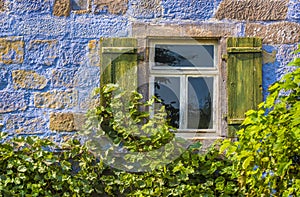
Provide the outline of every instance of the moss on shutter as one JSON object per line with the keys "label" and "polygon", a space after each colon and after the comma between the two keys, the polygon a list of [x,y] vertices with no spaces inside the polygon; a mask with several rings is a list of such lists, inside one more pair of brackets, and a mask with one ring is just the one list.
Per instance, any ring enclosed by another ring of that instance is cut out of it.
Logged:
{"label": "moss on shutter", "polygon": [[231,38],[233,37],[227,39],[227,54],[228,52],[227,67],[228,74],[227,76],[228,104],[228,113],[227,117],[228,125],[228,136],[230,137],[234,136],[239,126],[243,121],[245,117],[245,112],[251,109],[256,109],[258,104],[262,101],[262,40],[259,38]]}
{"label": "moss on shutter", "polygon": [[[114,83],[119,84],[121,88],[127,91],[131,91],[136,90],[137,86],[137,40],[133,38],[101,38],[100,43],[100,63],[101,69],[100,84],[101,88],[106,84],[110,83]],[[102,101],[101,102],[103,105],[103,98],[101,97]]]}

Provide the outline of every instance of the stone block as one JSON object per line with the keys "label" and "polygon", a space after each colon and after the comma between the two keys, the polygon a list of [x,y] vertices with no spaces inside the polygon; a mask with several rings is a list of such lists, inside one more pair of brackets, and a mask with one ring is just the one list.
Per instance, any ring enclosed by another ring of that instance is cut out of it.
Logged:
{"label": "stone block", "polygon": [[40,114],[37,114],[40,116],[33,115],[16,114],[12,115],[9,115],[9,117],[6,123],[6,131],[9,132],[20,134],[40,134],[45,132],[47,127],[47,122],[44,116]]}
{"label": "stone block", "polygon": [[263,43],[266,44],[291,44],[296,43],[300,41],[300,24],[299,24],[292,22],[275,22],[277,23],[272,23],[265,25],[266,24],[254,23],[250,23],[246,24],[246,28],[245,32],[246,36],[253,36],[260,37],[263,39]]}
{"label": "stone block", "polygon": [[21,37],[7,37],[5,38],[0,38],[0,63],[9,64],[19,64],[23,63],[24,57],[24,42]]}
{"label": "stone block", "polygon": [[77,69],[75,68],[72,68],[68,69],[57,69],[52,71],[52,86],[56,88],[59,87],[63,87],[70,88],[76,86],[76,75]]}
{"label": "stone block", "polygon": [[29,42],[29,47],[26,48],[28,52],[27,54],[26,52],[26,56],[29,61],[28,63],[32,65],[32,64],[45,65],[49,66],[53,65],[58,58],[59,45],[57,40],[33,40]]}
{"label": "stone block", "polygon": [[287,14],[288,10],[288,4],[289,0],[273,0],[269,1],[263,0],[224,0],[220,5],[214,17],[220,20],[225,19],[242,20],[257,21],[282,20],[286,19]]}
{"label": "stone block", "polygon": [[71,90],[63,91],[59,91],[55,90],[53,91],[41,93],[34,93],[34,103],[35,107],[42,108],[62,109],[69,109],[74,107],[78,105],[77,104],[78,96],[77,91]]}
{"label": "stone block", "polygon": [[31,15],[30,18],[22,17],[16,18],[16,19],[12,25],[14,32],[18,32],[19,34],[32,36],[33,35],[40,35],[52,37],[65,35],[71,32],[70,22],[66,20],[68,19],[63,18],[53,17],[50,15]]}
{"label": "stone block", "polygon": [[16,89],[24,88],[29,89],[40,89],[38,90],[44,89],[47,85],[48,80],[43,76],[39,74],[34,71],[18,70],[14,70],[16,71],[12,71],[12,76],[15,90]]}
{"label": "stone block", "polygon": [[[0,28],[1,36],[11,35],[11,24],[12,20],[11,19],[12,17],[7,15],[7,14],[4,13],[0,15]],[[1,10],[0,12],[1,14]]]}
{"label": "stone block", "polygon": [[95,9],[94,10],[95,13],[107,13],[121,15],[125,14],[128,8],[128,0],[94,0],[93,4],[94,4]]}
{"label": "stone block", "polygon": [[213,15],[215,7],[215,4],[216,0],[163,0],[161,4],[162,4],[163,10],[163,16],[164,18],[179,19],[200,20],[204,21],[210,19]]}
{"label": "stone block", "polygon": [[183,36],[194,37],[218,37],[233,36],[237,36],[242,30],[242,29],[241,25],[237,24],[219,23],[200,23],[202,24],[194,25],[184,25],[183,28]]}
{"label": "stone block", "polygon": [[132,6],[132,13],[130,13],[133,17],[138,18],[156,18],[161,16],[163,11],[163,9],[161,4],[161,0],[133,0],[135,1],[131,2]]}
{"label": "stone block", "polygon": [[23,15],[31,13],[48,14],[50,13],[51,6],[51,2],[48,0],[15,0],[10,2],[10,12],[19,15]]}
{"label": "stone block", "polygon": [[90,1],[91,0],[71,0],[71,10],[76,11],[83,10],[87,11],[89,7]]}
{"label": "stone block", "polygon": [[0,91],[0,113],[4,113],[16,111],[18,110],[23,111],[27,109],[27,102],[25,98],[25,94],[22,92],[3,91]]}
{"label": "stone block", "polygon": [[71,7],[70,0],[55,0],[54,6],[53,9],[53,15],[56,16],[65,16],[65,17],[69,16]]}
{"label": "stone block", "polygon": [[86,64],[87,45],[87,41],[76,40],[70,41],[71,40],[61,41],[61,45],[59,53],[60,55],[60,61],[59,61],[61,65],[59,66],[68,67],[74,67],[75,65],[79,65]]}
{"label": "stone block", "polygon": [[168,36],[172,35],[172,36],[195,37],[216,37],[233,36],[237,36],[242,30],[241,25],[232,24],[224,23],[204,23],[204,22],[196,25],[192,24],[188,24],[176,25],[175,24],[169,25],[150,25],[138,23],[134,24],[133,25],[132,33],[134,37],[140,38],[144,38],[148,36]]}
{"label": "stone block", "polygon": [[4,11],[5,9],[5,5],[4,2],[5,4],[4,0],[0,0],[0,12]]}
{"label": "stone block", "polygon": [[8,84],[9,80],[9,76],[8,71],[4,68],[0,68],[0,90],[2,90],[6,88]]}
{"label": "stone block", "polygon": [[86,15],[80,15],[76,17],[72,26],[72,37],[77,38],[89,38],[94,39],[99,38],[99,34],[102,37],[124,37],[128,35],[130,25],[128,19],[129,18],[121,17],[104,17],[101,15],[92,15],[87,17]]}
{"label": "stone block", "polygon": [[64,131],[69,132],[81,130],[83,128],[86,119],[84,114],[72,113],[51,113],[50,116],[50,130],[59,131]]}
{"label": "stone block", "polygon": [[75,130],[74,121],[74,117],[72,113],[51,113],[50,116],[50,130],[59,131],[68,131],[70,132]]}
{"label": "stone block", "polygon": [[291,20],[300,22],[300,1],[298,0],[290,0],[289,6],[288,19]]}

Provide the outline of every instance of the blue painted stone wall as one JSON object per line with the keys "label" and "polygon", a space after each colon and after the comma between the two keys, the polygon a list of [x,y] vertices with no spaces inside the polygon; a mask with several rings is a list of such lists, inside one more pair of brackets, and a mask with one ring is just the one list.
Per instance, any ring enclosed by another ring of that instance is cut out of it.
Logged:
{"label": "blue painted stone wall", "polygon": [[[92,0],[88,1],[80,0],[63,0],[59,1],[51,0],[0,0],[0,123],[2,130],[12,135],[36,135],[52,137],[55,141],[60,141],[80,128],[82,116],[89,106],[91,100],[89,95],[94,88],[99,86],[99,80],[100,76],[98,42],[101,37],[131,37],[137,35],[136,27],[144,24],[150,31],[156,31],[157,35],[169,29],[181,31],[182,35],[195,35],[200,37],[204,35],[215,36],[258,36],[264,39],[263,89],[265,97],[267,87],[291,69],[285,65],[294,57],[289,53],[296,48],[300,40],[300,0],[280,0],[278,4],[269,6],[264,3],[259,4],[262,8],[254,8],[256,15],[246,11],[244,16],[235,15],[237,9],[251,9],[251,3],[264,2],[260,0],[248,0],[249,6],[242,5],[240,1],[218,0],[117,0],[112,3],[106,0]],[[274,10],[275,5],[283,9]],[[266,17],[261,13],[266,13],[271,16]],[[269,30],[280,32],[274,34]]]}

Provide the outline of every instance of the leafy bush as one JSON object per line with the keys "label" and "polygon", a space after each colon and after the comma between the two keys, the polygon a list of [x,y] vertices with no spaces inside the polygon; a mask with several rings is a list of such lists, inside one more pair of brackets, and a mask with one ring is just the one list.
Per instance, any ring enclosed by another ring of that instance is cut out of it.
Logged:
{"label": "leafy bush", "polygon": [[217,148],[213,147],[206,153],[201,152],[201,147],[200,143],[192,144],[182,139],[175,137],[171,130],[175,129],[169,126],[166,113],[163,106],[154,113],[140,110],[151,107],[156,99],[151,99],[146,102],[141,102],[142,96],[134,91],[130,96],[116,85],[112,84],[108,84],[104,89],[96,89],[96,94],[102,92],[105,101],[105,106],[99,106],[89,112],[88,117],[89,117],[87,127],[83,135],[88,137],[88,146],[95,154],[99,155],[104,162],[111,167],[106,176],[102,175],[100,179],[105,185],[105,192],[111,196],[229,196],[236,195],[238,190],[235,177],[233,176],[230,161],[218,154]]}
{"label": "leafy bush", "polygon": [[54,143],[46,139],[40,139],[37,137],[17,137],[9,140],[1,131],[0,138],[2,142],[0,145],[0,195],[9,196],[89,196],[93,193],[103,193],[103,185],[98,181],[104,167],[101,162],[96,162],[96,158],[83,146],[76,140],[72,140],[66,144],[64,151],[57,152],[56,148],[58,148]]}
{"label": "leafy bush", "polygon": [[[234,169],[239,175],[239,182],[240,192],[244,192],[247,196],[300,196],[300,101],[300,58],[296,58],[288,65],[296,67],[294,71],[285,75],[281,80],[272,85],[269,89],[270,94],[267,98],[265,102],[260,104],[258,110],[251,110],[246,113],[246,118],[243,123],[243,127],[238,133],[238,141],[232,143],[229,139],[224,141],[220,151],[227,149],[227,157],[232,160],[234,164]],[[294,53],[300,53],[299,49]]]}

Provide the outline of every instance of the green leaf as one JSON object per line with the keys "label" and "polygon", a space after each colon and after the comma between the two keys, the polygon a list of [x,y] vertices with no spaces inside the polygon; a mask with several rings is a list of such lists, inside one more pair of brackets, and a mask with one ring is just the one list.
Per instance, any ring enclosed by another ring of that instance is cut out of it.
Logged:
{"label": "green leaf", "polygon": [[242,165],[243,169],[247,169],[250,164],[251,160],[252,162],[254,158],[252,157],[254,156],[251,156],[247,157],[244,161]]}
{"label": "green leaf", "polygon": [[16,169],[20,172],[26,172],[27,170],[28,169],[24,166],[22,165],[20,166]]}

